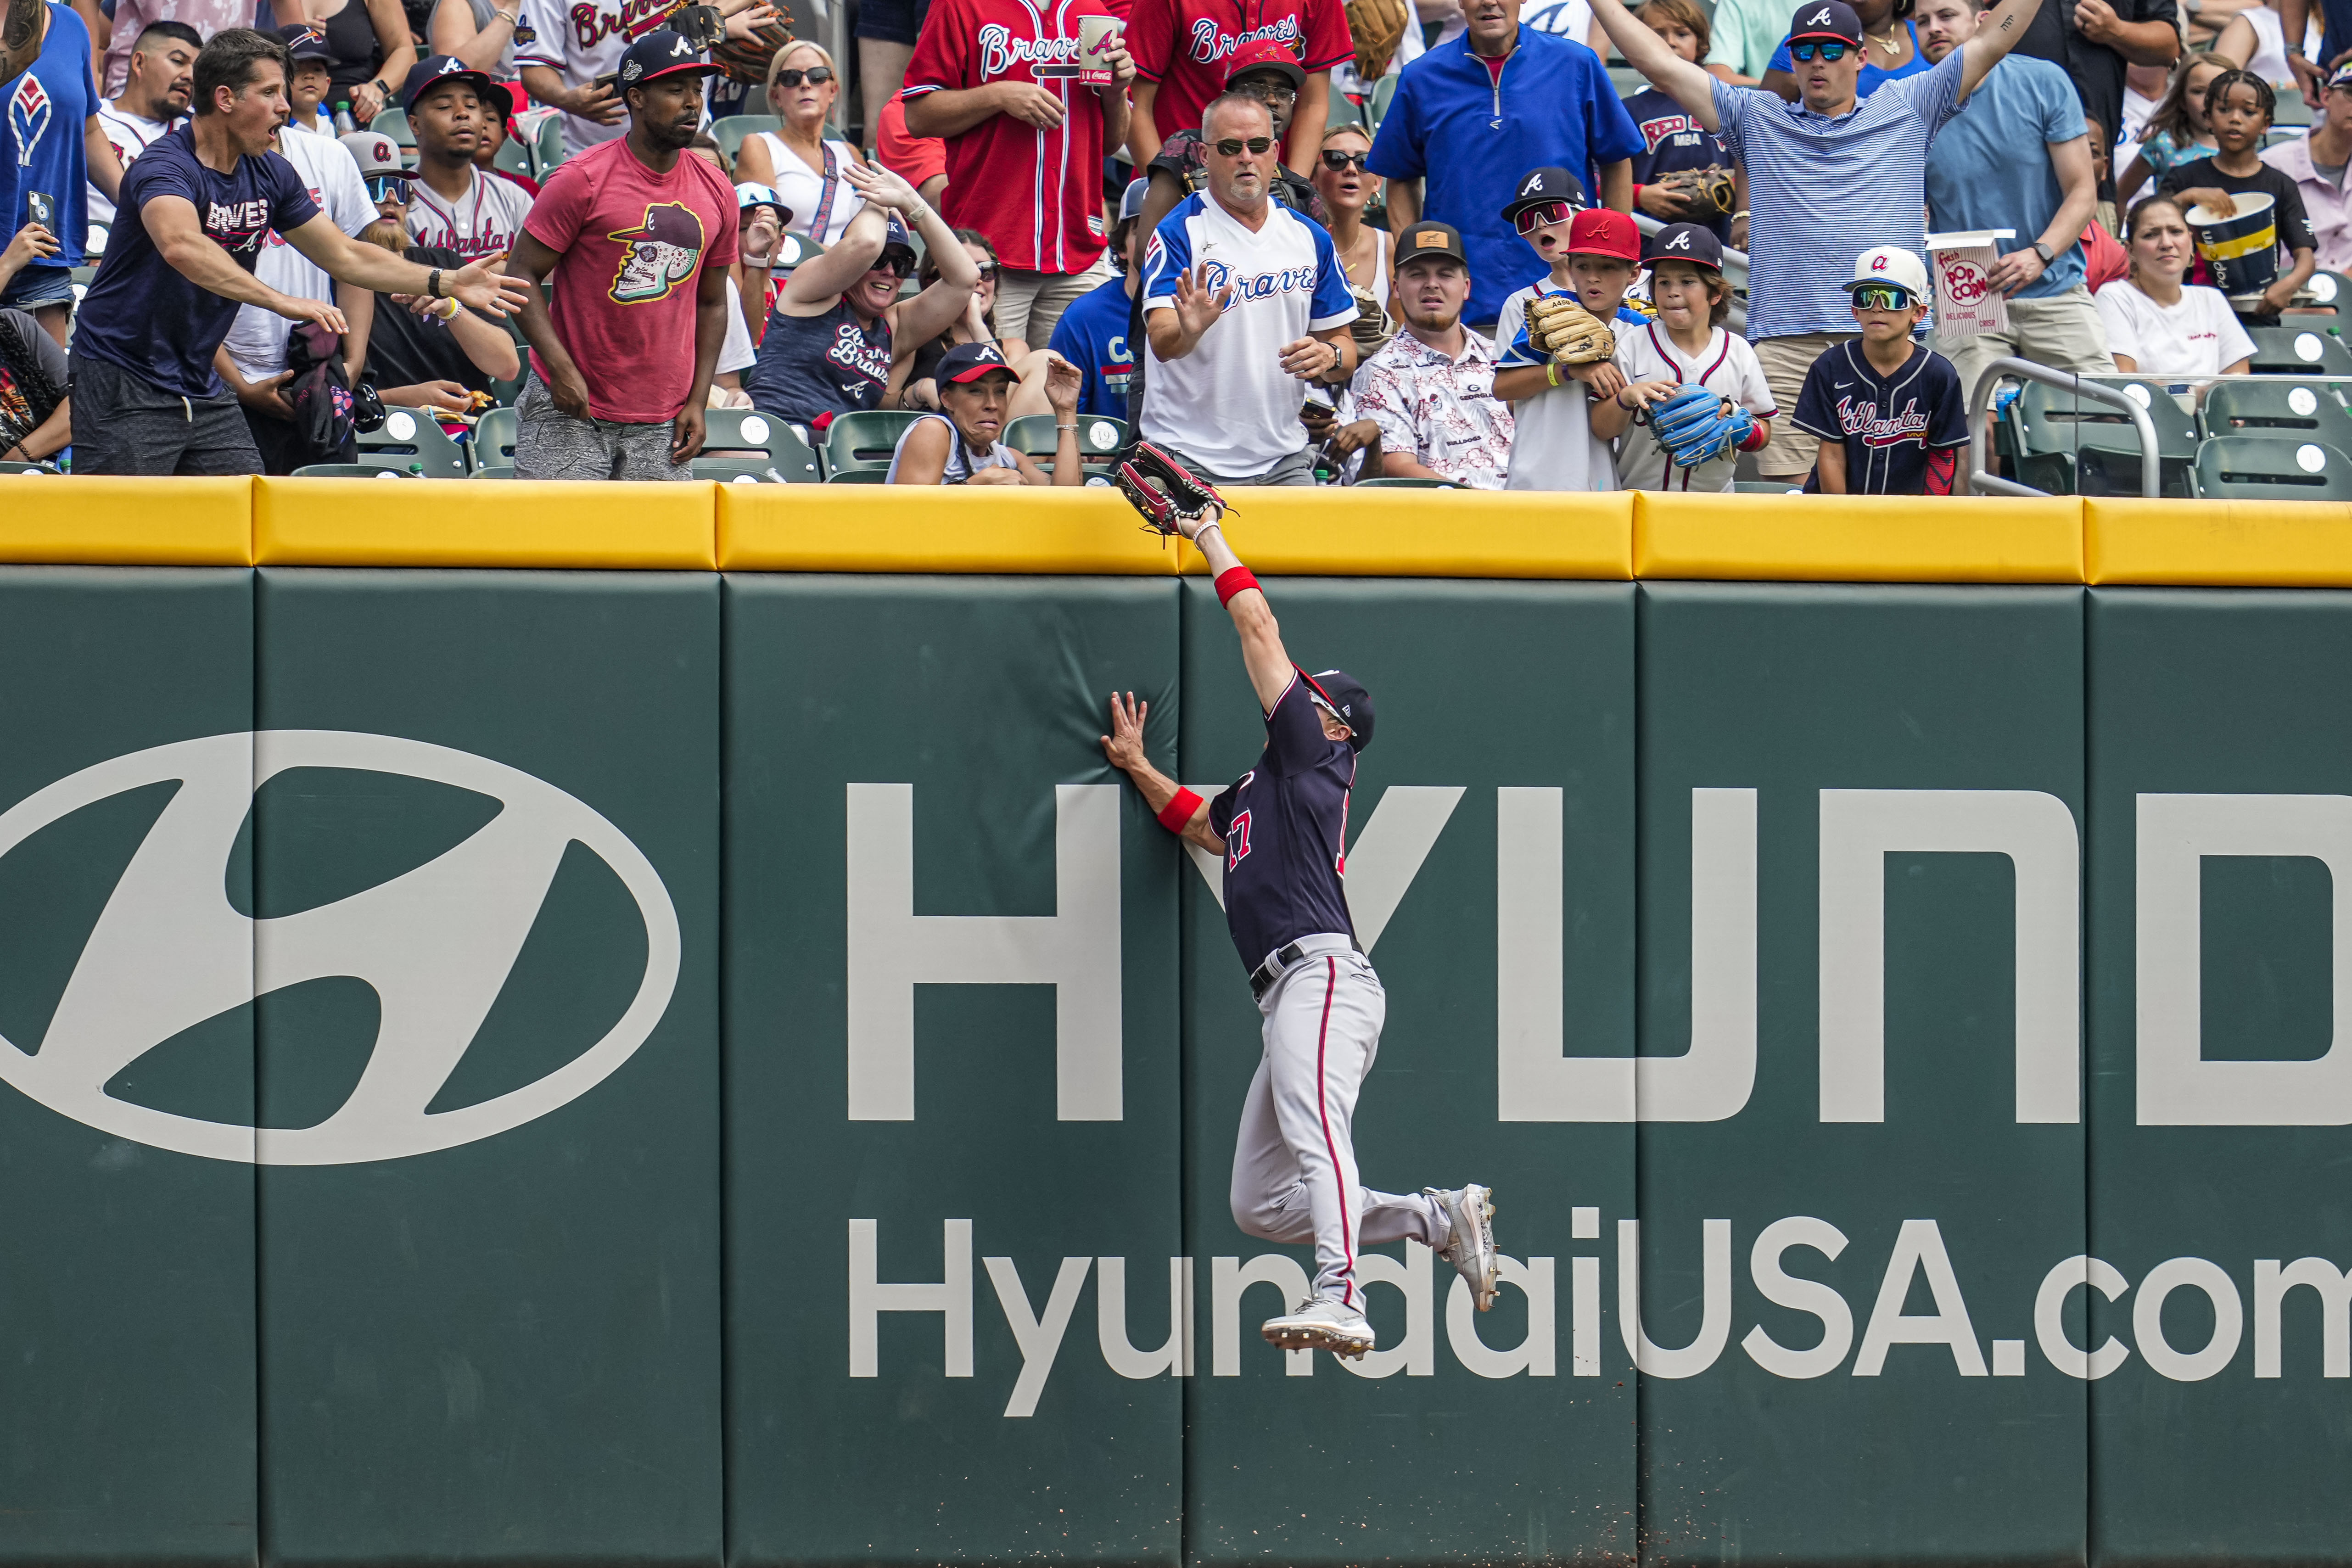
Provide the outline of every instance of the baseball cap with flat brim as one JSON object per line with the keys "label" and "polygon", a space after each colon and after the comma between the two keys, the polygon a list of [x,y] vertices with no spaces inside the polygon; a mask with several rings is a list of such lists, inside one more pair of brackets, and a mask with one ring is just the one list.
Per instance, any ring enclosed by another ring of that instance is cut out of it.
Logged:
{"label": "baseball cap with flat brim", "polygon": [[661,29],[647,34],[632,44],[623,56],[616,75],[616,86],[621,89],[642,86],[661,78],[688,73],[701,75],[717,74],[720,69],[689,40],[675,31]]}
{"label": "baseball cap with flat brim", "polygon": [[290,60],[297,61],[309,59],[332,63],[334,52],[326,40],[323,31],[317,27],[303,24],[289,24],[278,27],[277,35],[287,50]]}
{"label": "baseball cap with flat brim", "polygon": [[1467,264],[1466,253],[1459,232],[1453,226],[1441,222],[1423,220],[1402,229],[1393,239],[1393,266],[1398,268],[1413,260],[1428,258],[1445,258]]}
{"label": "baseball cap with flat brim", "polygon": [[494,81],[488,74],[454,57],[436,54],[414,65],[406,78],[401,94],[402,108],[412,112],[422,97],[443,81],[460,81],[473,88],[481,102],[502,121],[512,116],[513,98],[507,89]]}
{"label": "baseball cap with flat brim", "polygon": [[1588,205],[1588,196],[1580,178],[1564,167],[1544,166],[1530,171],[1519,180],[1512,200],[1500,212],[1505,222],[1516,223],[1520,213],[1531,207],[1553,202],[1565,202],[1574,210]]}
{"label": "baseball cap with flat brim", "polygon": [[1918,255],[1902,247],[1879,247],[1861,253],[1856,258],[1853,279],[1845,287],[1849,290],[1873,285],[1891,285],[1906,290],[1915,302],[1927,303],[1929,287],[1926,266]]}

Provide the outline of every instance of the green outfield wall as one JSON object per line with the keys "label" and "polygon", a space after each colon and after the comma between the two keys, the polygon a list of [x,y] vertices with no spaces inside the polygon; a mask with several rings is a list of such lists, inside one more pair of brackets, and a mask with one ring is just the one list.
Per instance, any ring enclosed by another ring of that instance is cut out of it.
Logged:
{"label": "green outfield wall", "polygon": [[1200,576],[454,568],[424,564],[0,566],[0,1564],[1014,1564],[2352,1563],[2352,593],[2328,588],[1381,574],[1268,577],[1291,651],[1365,679],[1381,715],[1352,801],[1349,895],[1390,1009],[1357,1128],[1368,1183],[1496,1186],[1507,1285],[1486,1316],[1417,1247],[1367,1257],[1380,1352],[1358,1367],[1269,1349],[1254,1326],[1305,1284],[1309,1257],[1244,1236],[1226,1205],[1234,1133],[1259,1024],[1205,864],[1157,826],[1099,751],[1108,692],[1144,696],[1159,764],[1204,790],[1250,766],[1262,733],[1230,626]]}

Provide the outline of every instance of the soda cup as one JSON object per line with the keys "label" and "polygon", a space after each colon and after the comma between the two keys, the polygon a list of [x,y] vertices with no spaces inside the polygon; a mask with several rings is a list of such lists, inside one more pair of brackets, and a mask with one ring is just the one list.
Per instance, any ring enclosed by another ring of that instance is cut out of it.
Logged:
{"label": "soda cup", "polygon": [[1113,69],[1104,58],[1118,47],[1123,24],[1118,18],[1110,16],[1087,15],[1079,17],[1080,68],[1077,79],[1082,86],[1110,86],[1116,79]]}

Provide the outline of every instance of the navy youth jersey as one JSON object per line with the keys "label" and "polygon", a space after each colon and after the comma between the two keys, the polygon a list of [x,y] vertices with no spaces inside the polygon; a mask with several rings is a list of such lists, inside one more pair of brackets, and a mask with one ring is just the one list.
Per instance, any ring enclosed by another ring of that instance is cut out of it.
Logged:
{"label": "navy youth jersey", "polygon": [[1307,683],[1296,673],[1266,718],[1267,741],[1257,765],[1211,801],[1209,825],[1226,843],[1223,896],[1229,927],[1245,970],[1253,973],[1270,953],[1300,937],[1322,933],[1354,935],[1341,881],[1349,792],[1355,776],[1356,756],[1349,744],[1327,738]]}

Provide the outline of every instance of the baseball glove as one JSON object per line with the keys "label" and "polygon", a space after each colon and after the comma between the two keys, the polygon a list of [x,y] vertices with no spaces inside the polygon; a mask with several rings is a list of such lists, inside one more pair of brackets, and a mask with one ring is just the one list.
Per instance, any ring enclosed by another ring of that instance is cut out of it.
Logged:
{"label": "baseball glove", "polygon": [[1414,12],[1403,0],[1347,0],[1346,16],[1355,50],[1355,63],[1360,77],[1367,85],[1385,73]]}
{"label": "baseball glove", "polygon": [[1719,216],[1729,216],[1737,210],[1737,188],[1732,171],[1720,167],[1712,167],[1696,172],[1697,190],[1701,199]]}
{"label": "baseball glove", "polygon": [[1727,415],[1721,395],[1702,385],[1689,384],[1648,406],[1647,415],[1652,433],[1677,468],[1688,468],[1729,452],[1749,434],[1754,423],[1746,409],[1736,407]]}
{"label": "baseball glove", "polygon": [[1139,438],[1117,470],[1117,484],[1129,501],[1143,518],[1145,530],[1165,535],[1179,533],[1178,521],[1199,519],[1213,507],[1229,511],[1222,494],[1160,449]]}
{"label": "baseball glove", "polygon": [[755,26],[750,38],[725,37],[711,52],[713,62],[720,68],[728,80],[757,85],[765,83],[767,69],[776,52],[794,41],[791,27],[791,15],[788,7],[778,0],[770,0],[778,14],[777,20]]}
{"label": "baseball glove", "polygon": [[1612,358],[1615,345],[1612,330],[1566,293],[1538,297],[1528,307],[1530,342],[1547,347],[1561,364],[1584,364]]}

